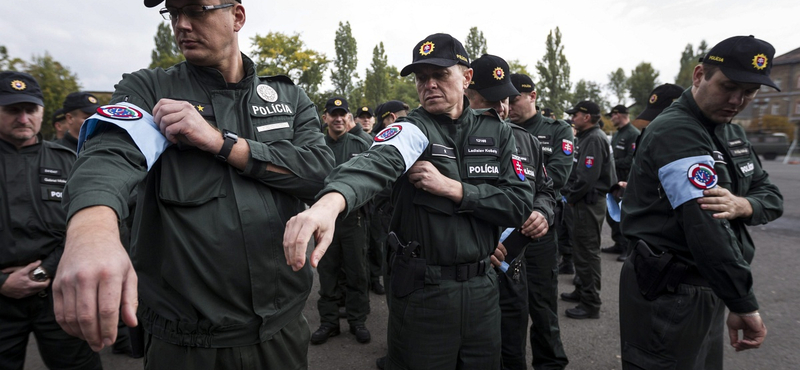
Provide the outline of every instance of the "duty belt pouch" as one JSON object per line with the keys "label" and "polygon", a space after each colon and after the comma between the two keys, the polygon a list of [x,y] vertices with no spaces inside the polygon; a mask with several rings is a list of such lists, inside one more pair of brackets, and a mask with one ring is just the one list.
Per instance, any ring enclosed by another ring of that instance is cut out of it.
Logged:
{"label": "duty belt pouch", "polygon": [[667,291],[674,292],[686,266],[682,264],[683,270],[677,265],[673,254],[664,252],[656,254],[643,240],[639,240],[634,247],[635,251],[634,256],[634,265],[636,278],[640,291],[644,298],[650,301],[654,300]]}
{"label": "duty belt pouch", "polygon": [[587,205],[593,205],[597,203],[598,199],[598,193],[596,190],[592,189],[590,191],[585,194],[584,200]]}
{"label": "duty belt pouch", "polygon": [[390,264],[391,270],[391,289],[392,293],[395,297],[402,298],[409,295],[415,291],[424,288],[426,265],[425,258],[418,258],[420,245],[416,242],[412,242],[407,245],[402,244],[394,232],[390,232],[388,238],[388,242],[393,250],[392,256]]}

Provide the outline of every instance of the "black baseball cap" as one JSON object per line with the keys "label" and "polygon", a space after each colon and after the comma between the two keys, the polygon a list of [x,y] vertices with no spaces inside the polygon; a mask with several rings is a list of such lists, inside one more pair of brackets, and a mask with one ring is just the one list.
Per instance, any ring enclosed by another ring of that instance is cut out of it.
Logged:
{"label": "black baseball cap", "polygon": [[629,113],[628,108],[624,105],[620,104],[612,108],[611,112],[604,114],[608,117],[612,116],[615,113],[627,114]]}
{"label": "black baseball cap", "polygon": [[348,104],[345,98],[341,97],[332,97],[326,102],[325,109],[326,113],[331,113],[338,109],[344,110],[347,114],[349,112]]}
{"label": "black baseball cap", "polygon": [[100,108],[97,98],[92,94],[85,92],[73,92],[66,97],[63,104],[63,109],[65,114],[79,109],[85,113],[90,114],[94,114],[99,106]]}
{"label": "black baseball cap", "polygon": [[400,101],[396,100],[390,100],[378,106],[375,112],[376,116],[381,120],[386,117],[391,113],[395,113],[403,110],[407,110],[408,106],[404,103]]}
{"label": "black baseball cap", "polygon": [[737,36],[726,39],[714,46],[700,61],[705,64],[717,65],[725,76],[734,82],[745,83],[755,83],[769,86],[779,91],[781,90],[769,77],[772,66],[775,50],[773,46],[767,42],[751,36]]}
{"label": "black baseball cap", "polygon": [[[144,5],[149,8],[155,7],[165,1],[166,0],[144,0]],[[241,3],[241,0],[237,0],[237,2]]]}
{"label": "black baseball cap", "polygon": [[636,117],[637,120],[641,119],[642,120],[652,121],[657,116],[666,108],[670,106],[674,100],[680,97],[684,90],[684,88],[678,85],[666,83],[656,87],[652,92],[645,110]]}
{"label": "black baseball cap", "polygon": [[542,115],[546,117],[550,117],[554,115],[552,109],[548,108],[544,108],[542,111]]}
{"label": "black baseball cap", "polygon": [[7,71],[5,72],[0,72],[0,106],[10,105],[20,103],[33,103],[44,107],[42,92],[38,83],[29,73]]}
{"label": "black baseball cap", "polygon": [[61,121],[65,119],[65,113],[63,109],[64,108],[59,108],[53,113],[52,120],[53,123]]}
{"label": "black baseball cap", "polygon": [[428,64],[443,67],[448,67],[459,64],[469,67],[470,63],[469,56],[461,42],[448,34],[440,33],[429,35],[429,36],[417,43],[412,52],[412,63],[406,66],[401,70],[400,75],[404,77],[414,72],[417,65],[422,64]]}
{"label": "black baseball cap", "polygon": [[373,111],[370,107],[366,106],[359,107],[355,114],[357,118],[358,117],[362,115],[365,114],[366,114],[370,116],[370,117],[374,117],[375,115]]}
{"label": "black baseball cap", "polygon": [[571,109],[566,111],[566,113],[571,115],[576,113],[581,112],[589,114],[595,114],[600,115],[600,110],[599,106],[595,103],[591,101],[586,100],[578,103]]}
{"label": "black baseball cap", "polygon": [[524,93],[531,92],[535,91],[536,87],[534,83],[530,77],[526,75],[522,74],[511,74],[510,78],[511,82],[516,90],[520,93]]}
{"label": "black baseball cap", "polygon": [[471,64],[473,71],[473,77],[468,88],[476,91],[486,100],[496,102],[512,96],[516,96],[520,94],[514,87],[510,79],[509,66],[505,60],[497,56],[485,54],[479,58],[474,60]]}

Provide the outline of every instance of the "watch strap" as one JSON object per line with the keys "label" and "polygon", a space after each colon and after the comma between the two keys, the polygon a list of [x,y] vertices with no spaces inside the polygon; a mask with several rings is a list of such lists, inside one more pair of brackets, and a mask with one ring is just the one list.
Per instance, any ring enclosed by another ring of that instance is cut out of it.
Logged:
{"label": "watch strap", "polygon": [[235,143],[238,142],[238,136],[234,133],[227,130],[223,130],[222,135],[224,140],[223,145],[219,152],[215,157],[221,161],[227,162],[227,159],[230,154]]}

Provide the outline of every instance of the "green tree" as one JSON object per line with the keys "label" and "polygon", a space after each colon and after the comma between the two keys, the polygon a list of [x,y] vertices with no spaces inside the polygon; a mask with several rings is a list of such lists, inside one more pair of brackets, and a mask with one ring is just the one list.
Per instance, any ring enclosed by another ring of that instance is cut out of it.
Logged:
{"label": "green tree", "polygon": [[628,79],[628,88],[631,98],[635,101],[635,105],[631,109],[631,116],[634,117],[646,108],[651,92],[658,83],[659,72],[653,69],[651,63],[641,62],[631,73]]}
{"label": "green tree", "polygon": [[702,40],[698,46],[697,51],[695,52],[691,43],[687,44],[681,56],[680,63],[680,69],[675,79],[675,84],[676,84],[684,88],[689,88],[692,84],[692,78],[694,67],[699,63],[699,59],[706,54],[708,46],[705,40]]}
{"label": "green tree", "polygon": [[609,104],[603,93],[601,84],[591,81],[586,81],[582,79],[576,83],[572,98],[574,102],[589,100],[598,104],[602,112],[606,112],[610,110]]}
{"label": "green tree", "polygon": [[18,58],[13,58],[9,57],[8,52],[6,47],[0,44],[0,71],[18,71],[17,65],[24,68],[25,62]]}
{"label": "green tree", "polygon": [[509,69],[510,73],[515,74],[523,74],[528,76],[530,77],[534,76],[527,70],[527,65],[521,63],[518,59],[514,59],[514,60],[507,61],[509,65]]}
{"label": "green tree", "polygon": [[54,111],[63,106],[63,102],[68,94],[80,90],[81,86],[78,81],[78,77],[67,68],[53,58],[49,53],[45,52],[44,56],[34,56],[31,63],[27,64],[25,71],[34,77],[40,85],[42,91],[44,104],[44,118],[41,132],[44,138],[51,138],[54,132],[54,128],[50,123]]}
{"label": "green tree", "polygon": [[155,47],[151,53],[151,63],[148,68],[155,68],[160,67],[166,69],[185,60],[174,37],[171,27],[168,23],[163,22],[158,25],[156,34],[154,37]]}
{"label": "green tree", "polygon": [[388,96],[390,83],[388,59],[385,53],[384,44],[381,42],[373,48],[373,56],[370,68],[367,69],[364,82],[365,104],[372,107],[376,107],[379,104],[388,100]]}
{"label": "green tree", "polygon": [[278,32],[270,32],[263,36],[257,34],[252,38],[257,74],[262,75],[287,75],[299,86],[304,89],[314,103],[318,106],[324,106],[325,97],[318,91],[323,78],[323,74],[330,62],[323,54],[307,48],[298,33],[291,36]]}
{"label": "green tree", "polygon": [[553,110],[556,117],[562,117],[564,113],[565,107],[571,106],[571,98],[570,67],[564,52],[564,47],[561,43],[561,32],[557,26],[555,33],[551,30],[546,39],[546,52],[541,61],[537,61],[536,65],[536,69],[539,75],[539,84],[537,84],[538,96],[542,107],[547,107]]}
{"label": "green tree", "polygon": [[352,35],[351,27],[349,21],[344,24],[339,21],[339,27],[336,32],[335,37],[336,58],[334,61],[334,68],[331,74],[331,80],[334,86],[334,94],[345,97],[349,100],[351,92],[355,86],[353,79],[358,80],[358,74],[355,72],[357,67],[357,43],[355,39]]}
{"label": "green tree", "polygon": [[468,34],[464,45],[470,59],[471,60],[477,59],[482,55],[487,53],[487,42],[482,31],[479,31],[477,27],[471,27]]}
{"label": "green tree", "polygon": [[625,104],[625,102],[627,91],[627,77],[625,72],[622,68],[618,68],[617,70],[608,74],[609,83],[608,87],[611,92],[616,100],[616,104]]}
{"label": "green tree", "polygon": [[411,109],[417,108],[420,104],[416,87],[414,74],[411,74],[405,77],[401,77],[398,69],[393,66],[388,66],[389,82],[390,80],[389,89],[388,100],[398,100],[408,104]]}

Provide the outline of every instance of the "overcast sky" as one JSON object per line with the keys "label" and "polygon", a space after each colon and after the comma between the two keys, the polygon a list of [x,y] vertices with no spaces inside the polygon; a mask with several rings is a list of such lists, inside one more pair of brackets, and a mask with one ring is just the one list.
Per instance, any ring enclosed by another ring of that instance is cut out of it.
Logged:
{"label": "overcast sky", "polygon": [[[507,60],[518,59],[533,73],[535,63],[544,56],[546,36],[550,30],[560,26],[573,84],[581,78],[605,84],[609,73],[621,67],[628,73],[642,61],[649,62],[660,73],[659,82],[673,82],[679,68],[679,58],[687,42],[697,46],[704,38],[710,46],[730,36],[751,34],[773,44],[777,56],[800,47],[797,17],[800,12],[800,1],[683,0],[663,1],[638,0],[486,1],[337,1],[301,0],[285,1],[245,0],[247,21],[239,36],[240,47],[246,54],[251,52],[252,37],[274,31],[288,34],[299,33],[308,47],[335,58],[334,38],[339,22],[349,21],[358,44],[359,76],[363,79],[371,61],[373,48],[380,42],[384,43],[390,64],[400,68],[411,62],[411,49],[425,36],[438,32],[449,33],[464,42],[470,28],[477,27],[485,34],[489,52]],[[154,43],[153,38],[161,19],[157,8],[145,8],[141,0],[75,0],[71,1],[33,0],[20,1],[0,0],[3,15],[0,19],[0,44],[7,47],[10,55],[29,61],[33,55],[43,55],[46,51],[77,74],[84,90],[111,91],[123,73],[148,67]]]}

